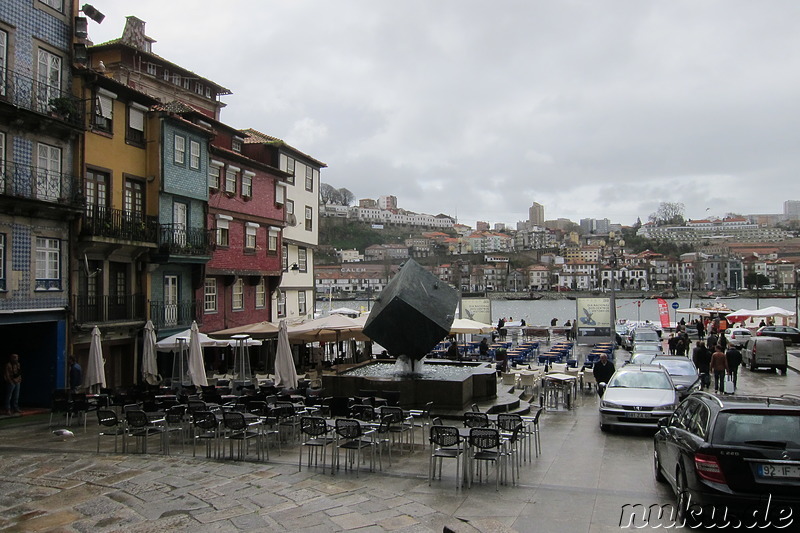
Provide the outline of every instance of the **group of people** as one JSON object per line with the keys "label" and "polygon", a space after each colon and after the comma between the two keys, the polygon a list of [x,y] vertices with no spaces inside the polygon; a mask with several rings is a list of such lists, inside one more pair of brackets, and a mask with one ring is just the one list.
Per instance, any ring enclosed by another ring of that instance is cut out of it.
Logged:
{"label": "group of people", "polygon": [[727,343],[724,335],[713,330],[706,341],[698,340],[692,354],[692,360],[700,375],[702,391],[710,387],[713,376],[714,393],[724,393],[726,376],[730,376],[735,391],[737,385],[738,375],[738,370],[742,362],[742,355],[740,350],[731,344],[726,350]]}

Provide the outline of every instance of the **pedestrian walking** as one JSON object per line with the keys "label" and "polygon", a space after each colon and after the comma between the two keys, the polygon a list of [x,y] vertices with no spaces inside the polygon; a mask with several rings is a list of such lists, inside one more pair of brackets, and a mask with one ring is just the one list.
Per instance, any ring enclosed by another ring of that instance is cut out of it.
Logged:
{"label": "pedestrian walking", "polygon": [[717,345],[715,351],[711,357],[710,368],[714,375],[714,379],[715,393],[720,393],[724,392],[724,386],[725,376],[728,370],[727,359],[720,345]]}
{"label": "pedestrian walking", "polygon": [[705,345],[705,341],[698,340],[693,351],[692,360],[700,375],[700,389],[705,390],[710,385],[711,379],[710,369],[711,353]]}
{"label": "pedestrian walking", "polygon": [[6,391],[4,409],[4,414],[9,415],[17,415],[22,414],[19,405],[19,395],[21,386],[22,376],[21,365],[19,361],[19,355],[15,353],[10,355],[4,369],[4,379],[6,387]]}
{"label": "pedestrian walking", "polygon": [[728,368],[728,372],[734,384],[734,391],[737,388],[738,370],[742,362],[742,352],[735,346],[731,345],[726,352],[726,357]]}

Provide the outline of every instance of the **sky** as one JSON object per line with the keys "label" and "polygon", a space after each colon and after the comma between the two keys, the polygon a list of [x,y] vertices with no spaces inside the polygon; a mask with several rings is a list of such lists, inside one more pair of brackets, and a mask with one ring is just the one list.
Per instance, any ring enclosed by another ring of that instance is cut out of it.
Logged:
{"label": "sky", "polygon": [[234,128],[253,128],[281,139],[325,164],[320,181],[352,192],[356,199],[395,195],[401,208],[426,214],[447,214],[472,227],[477,220],[512,225],[526,219],[533,201],[545,206],[545,219],[605,218],[627,226],[656,212],[661,202],[681,202],[688,220],[740,214],[782,213],[785,199],[798,200],[800,100],[800,3],[795,0],[493,0],[405,0],[401,2],[378,0],[157,0],[90,0],[107,18],[99,25],[90,21],[90,37],[96,44],[121,36],[126,15],[143,19],[155,53],[231,90],[220,119]]}

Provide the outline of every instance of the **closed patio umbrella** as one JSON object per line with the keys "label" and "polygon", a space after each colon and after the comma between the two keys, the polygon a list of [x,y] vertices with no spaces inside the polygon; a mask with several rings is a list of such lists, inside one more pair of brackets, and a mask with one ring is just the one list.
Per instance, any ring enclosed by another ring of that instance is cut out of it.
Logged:
{"label": "closed patio umbrella", "polygon": [[297,388],[298,379],[289,341],[287,326],[285,320],[281,320],[279,324],[278,339],[275,364],[275,385],[279,387],[290,388]]}
{"label": "closed patio umbrella", "polygon": [[161,378],[158,373],[156,357],[156,337],[152,321],[148,320],[145,325],[144,330],[142,365],[142,374],[143,378],[148,384],[153,385],[160,383]]}
{"label": "closed patio umbrella", "polygon": [[200,333],[196,322],[193,321],[190,332],[189,343],[189,347],[188,370],[191,383],[196,386],[208,386],[204,365],[202,350],[200,342]]}
{"label": "closed patio umbrella", "polygon": [[84,386],[90,390],[98,388],[106,388],[106,382],[104,370],[104,363],[102,353],[101,338],[100,329],[96,326],[92,329],[88,363],[84,381]]}
{"label": "closed patio umbrella", "polygon": [[492,325],[479,322],[473,320],[456,318],[454,319],[450,329],[450,334],[485,334],[490,333],[495,329]]}

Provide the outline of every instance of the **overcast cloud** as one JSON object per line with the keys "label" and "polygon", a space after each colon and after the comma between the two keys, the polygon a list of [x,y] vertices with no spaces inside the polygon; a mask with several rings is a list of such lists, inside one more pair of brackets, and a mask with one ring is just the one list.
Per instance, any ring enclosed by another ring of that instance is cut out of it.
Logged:
{"label": "overcast cloud", "polygon": [[606,218],[623,225],[646,219],[662,201],[684,202],[688,219],[737,213],[780,213],[785,199],[800,199],[798,132],[800,113],[800,2],[793,0],[736,1],[564,0],[477,1],[467,0],[230,0],[223,2],[172,0],[92,0],[92,4],[107,16],[100,26],[90,21],[90,37],[97,43],[120,37],[127,14],[146,20],[146,35],[155,39],[154,52],[232,90],[221,120],[237,128],[251,128],[276,136],[329,165],[322,173],[322,182],[350,189],[358,199],[395,194],[401,207],[418,212],[457,215],[460,222],[473,226],[476,220],[512,224],[525,219],[533,201],[544,204],[546,218]]}

